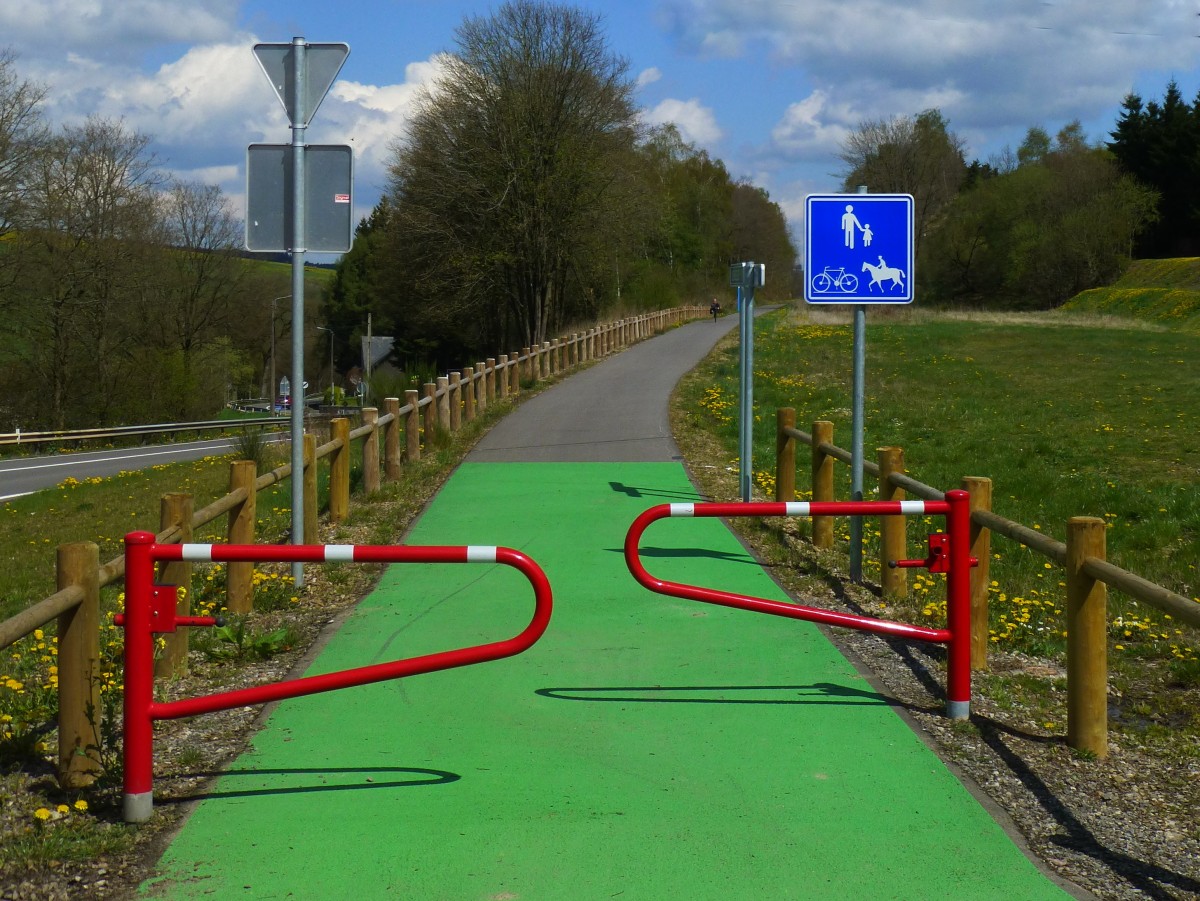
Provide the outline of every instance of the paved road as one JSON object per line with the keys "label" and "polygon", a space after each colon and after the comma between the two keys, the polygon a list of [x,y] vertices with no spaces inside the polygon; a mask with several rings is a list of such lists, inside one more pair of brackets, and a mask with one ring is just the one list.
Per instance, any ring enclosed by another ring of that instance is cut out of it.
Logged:
{"label": "paved road", "polygon": [[468,462],[650,462],[682,459],[670,433],[668,410],[670,394],[680,378],[703,359],[719,339],[737,327],[737,316],[729,315],[714,322],[707,318],[675,329],[651,341],[643,342],[569,378],[524,404],[493,428],[468,457]]}
{"label": "paved road", "polygon": [[134,447],[0,460],[0,502],[54,486],[71,476],[79,480],[95,477],[105,478],[123,471],[131,471],[161,464],[198,459],[210,455],[227,454],[236,444],[235,439],[224,438],[141,447]]}

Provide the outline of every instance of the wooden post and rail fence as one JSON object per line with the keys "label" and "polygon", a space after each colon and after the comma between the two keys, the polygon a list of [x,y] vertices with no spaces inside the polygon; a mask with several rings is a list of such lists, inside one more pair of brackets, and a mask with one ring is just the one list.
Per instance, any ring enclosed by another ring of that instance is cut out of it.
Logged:
{"label": "wooden post and rail fence", "polygon": [[[963,477],[961,487],[971,495],[971,556],[979,561],[971,575],[971,653],[973,669],[986,669],[989,637],[988,604],[992,533],[1003,536],[1039,553],[1066,570],[1066,607],[1068,710],[1067,740],[1070,747],[1102,757],[1107,755],[1107,588],[1112,587],[1193,627],[1200,627],[1200,604],[1106,561],[1106,527],[1103,518],[1076,516],[1067,522],[1065,544],[992,512],[992,480],[981,477]],[[834,501],[834,463],[852,463],[852,453],[833,444],[833,422],[815,421],[810,434],[797,429],[792,407],[777,410],[776,501],[795,501],[796,488],[796,443],[810,446],[812,501]],[[884,447],[877,449],[877,463],[864,462],[864,471],[877,479],[880,500],[902,500],[907,493],[924,500],[943,500],[945,493],[906,475],[902,448]],[[904,517],[880,517],[880,555],[881,589],[886,597],[907,596],[907,569],[889,567],[888,562],[907,558]],[[829,517],[812,517],[812,545],[829,550],[834,545],[833,522]]]}
{"label": "wooden post and rail fence", "polygon": [[[361,425],[352,429],[345,417],[330,420],[330,440],[318,447],[315,434],[304,434],[304,543],[318,543],[317,462],[329,458],[328,516],[331,522],[343,521],[349,513],[352,442],[362,440],[363,491],[368,495],[401,476],[403,463],[419,461],[424,446],[455,433],[498,402],[517,396],[522,388],[593,361],[686,321],[707,316],[707,308],[690,306],[649,313],[611,323],[482,362],[405,393],[403,406],[398,398],[386,398],[382,416],[377,408],[364,408]],[[124,555],[102,564],[97,543],[82,541],[57,547],[57,592],[0,624],[0,650],[54,622],[58,637],[58,778],[65,788],[79,788],[93,781],[101,765],[92,750],[100,745],[100,589],[124,578]],[[260,476],[253,461],[232,461],[228,494],[195,511],[191,495],[172,493],[161,498],[159,544],[190,541],[193,531],[225,516],[228,544],[254,544],[257,493],[293,475],[290,462]],[[226,564],[226,609],[233,614],[248,613],[253,606],[253,563]],[[180,674],[187,664],[187,628],[169,634],[155,669],[159,675]],[[158,575],[163,584],[190,585],[191,564],[171,563]],[[182,592],[179,614],[189,614],[190,592]]]}

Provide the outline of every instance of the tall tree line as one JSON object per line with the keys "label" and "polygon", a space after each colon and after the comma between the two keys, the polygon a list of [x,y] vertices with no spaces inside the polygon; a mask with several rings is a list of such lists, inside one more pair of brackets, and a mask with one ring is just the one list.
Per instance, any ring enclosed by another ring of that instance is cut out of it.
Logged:
{"label": "tall tree line", "polygon": [[254,393],[266,358],[269,308],[261,299],[284,293],[240,259],[241,225],[218,188],[167,178],[148,149],[150,139],[119,122],[93,118],[81,124],[50,129],[40,111],[46,90],[18,76],[14,56],[0,53],[0,430],[81,427],[124,423],[211,418],[232,392]]}
{"label": "tall tree line", "polygon": [[1135,253],[1146,258],[1200,255],[1200,94],[1189,104],[1184,100],[1177,83],[1173,81],[1168,84],[1161,101],[1153,100],[1146,104],[1138,94],[1128,94],[1108,145],[1122,170],[1159,193],[1158,219],[1137,238]]}
{"label": "tall tree line", "polygon": [[1043,308],[1059,305],[1081,290],[1112,282],[1127,264],[1139,237],[1158,216],[1158,194],[1121,167],[1119,155],[1103,146],[1089,142],[1078,121],[1067,124],[1053,136],[1040,127],[1031,127],[1017,151],[1007,150],[990,163],[966,163],[962,143],[939,110],[929,110],[915,116],[863,123],[844,144],[842,158],[847,168],[845,190],[864,183],[874,191],[912,192],[916,201],[918,290],[927,301],[1006,307]]}
{"label": "tall tree line", "polygon": [[683,141],[675,128],[648,129],[641,123],[626,62],[609,50],[599,16],[571,7],[515,0],[488,17],[468,17],[456,32],[456,51],[447,56],[443,75],[424,96],[407,131],[393,148],[388,194],[359,229],[355,247],[343,260],[323,314],[348,344],[361,332],[367,311],[373,315],[375,332],[395,334],[400,362],[430,360],[449,365],[476,354],[542,342],[550,334],[609,312],[677,304],[727,292],[728,264],[750,258],[768,264],[768,292],[788,297],[795,256],[781,211],[763,191],[733,180],[722,163]]}

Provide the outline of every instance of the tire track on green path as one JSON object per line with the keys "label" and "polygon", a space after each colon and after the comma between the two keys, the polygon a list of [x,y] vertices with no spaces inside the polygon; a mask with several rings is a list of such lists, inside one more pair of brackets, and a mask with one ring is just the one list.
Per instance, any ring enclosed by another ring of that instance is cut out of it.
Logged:
{"label": "tire track on green path", "polygon": [[[285,702],[174,839],[145,895],[164,898],[479,899],[1032,899],[1066,898],[1028,859],[889,705],[814,626],[668,598],[640,589],[626,572],[621,550],[625,529],[641,509],[670,499],[697,500],[681,466],[674,463],[467,464],[455,473],[414,528],[409,544],[518,544],[545,569],[555,590],[555,614],[543,639],[523,655],[498,662]],[[528,619],[529,585],[506,567],[393,565],[315,660],[312,673],[357,665],[379,656],[389,640],[406,656],[514,634]],[[786,597],[719,521],[684,518],[654,525],[642,546],[655,575],[772,598]]]}

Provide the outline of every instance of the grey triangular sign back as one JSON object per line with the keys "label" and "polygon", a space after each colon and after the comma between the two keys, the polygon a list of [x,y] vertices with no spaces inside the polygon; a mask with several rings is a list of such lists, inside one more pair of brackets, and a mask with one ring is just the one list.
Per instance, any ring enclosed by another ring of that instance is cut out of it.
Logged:
{"label": "grey triangular sign back", "polygon": [[292,126],[308,126],[349,54],[350,48],[346,43],[303,43],[306,77],[300,96],[302,116],[297,117],[294,83],[295,67],[294,63],[295,43],[258,43],[252,50],[281,102]]}

